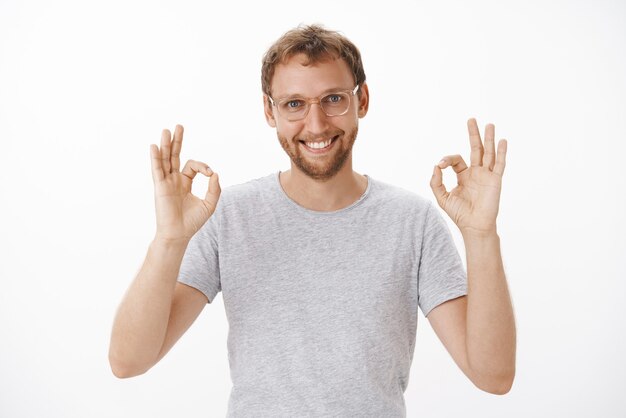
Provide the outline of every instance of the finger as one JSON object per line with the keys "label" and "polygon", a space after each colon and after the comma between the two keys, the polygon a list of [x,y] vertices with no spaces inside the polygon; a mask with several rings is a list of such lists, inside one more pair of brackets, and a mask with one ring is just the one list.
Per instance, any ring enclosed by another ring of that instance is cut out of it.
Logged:
{"label": "finger", "polygon": [[151,144],[150,147],[151,164],[153,181],[155,182],[160,181],[164,179],[164,175],[161,162],[159,150],[156,144]]}
{"label": "finger", "polygon": [[163,171],[165,175],[171,173],[170,152],[171,154],[171,134],[169,130],[165,129],[162,132],[160,154],[162,162]]}
{"label": "finger", "polygon": [[183,132],[184,130],[182,125],[176,125],[172,147],[171,152],[171,159],[170,157],[171,165],[172,172],[180,170],[180,154],[182,146]]}
{"label": "finger", "polygon": [[197,173],[202,173],[207,176],[212,176],[213,172],[210,167],[206,164],[202,162],[192,160],[188,160],[183,168],[182,173],[182,181],[186,191],[190,193],[193,179],[194,179]]}
{"label": "finger", "polygon": [[495,145],[494,141],[495,133],[495,125],[491,124],[487,124],[485,128],[484,154],[482,162],[483,167],[487,167],[491,170],[493,170],[496,155],[495,154]]}
{"label": "finger", "polygon": [[439,168],[444,169],[449,166],[453,166],[452,167],[455,173],[459,174],[467,168],[467,166],[461,155],[458,154],[454,155],[445,156],[438,164]]}
{"label": "finger", "polygon": [[432,178],[431,176],[430,186],[434,194],[439,205],[443,208],[445,200],[447,199],[448,193],[443,183],[442,176],[442,170],[437,164],[434,168]]}
{"label": "finger", "polygon": [[481,165],[483,154],[483,147],[477,123],[475,118],[468,119],[467,125],[470,139],[471,153],[471,157],[470,159],[472,167]]}
{"label": "finger", "polygon": [[221,193],[221,188],[219,182],[219,178],[218,174],[213,172],[210,177],[208,189],[204,199],[208,206],[211,214],[214,212]]}
{"label": "finger", "polygon": [[506,164],[506,156],[508,144],[507,140],[503,139],[498,142],[496,162],[494,167],[493,172],[498,174],[502,177]]}

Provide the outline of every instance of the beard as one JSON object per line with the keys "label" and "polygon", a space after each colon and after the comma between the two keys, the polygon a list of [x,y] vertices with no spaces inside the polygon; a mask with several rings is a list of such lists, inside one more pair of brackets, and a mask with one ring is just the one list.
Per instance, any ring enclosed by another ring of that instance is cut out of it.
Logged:
{"label": "beard", "polygon": [[292,163],[306,175],[312,179],[325,181],[330,179],[336,175],[341,169],[350,155],[358,132],[358,125],[353,129],[345,133],[337,132],[327,135],[317,135],[326,138],[338,136],[330,153],[321,157],[311,157],[304,155],[300,147],[300,140],[307,140],[307,138],[294,138],[291,142],[277,131],[277,136],[282,147],[291,159]]}

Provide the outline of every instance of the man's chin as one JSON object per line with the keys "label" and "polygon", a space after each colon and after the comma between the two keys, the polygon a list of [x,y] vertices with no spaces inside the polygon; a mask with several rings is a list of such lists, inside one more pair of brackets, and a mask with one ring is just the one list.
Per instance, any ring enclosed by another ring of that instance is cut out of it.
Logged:
{"label": "man's chin", "polygon": [[307,161],[307,159],[300,154],[296,160],[292,159],[292,163],[302,172],[310,178],[320,181],[326,181],[334,178],[337,174],[344,166],[349,154],[349,151],[347,154],[335,155],[333,161],[329,162],[326,161],[322,163],[321,162]]}
{"label": "man's chin", "polygon": [[296,148],[291,152],[285,148],[287,140],[278,136],[282,146],[290,157],[292,164],[308,177],[317,181],[327,181],[335,177],[344,166],[351,153],[352,147],[356,139],[357,129],[352,132],[340,133],[334,136],[338,136],[334,142],[333,147],[328,154],[318,156],[321,157],[330,157],[331,161],[327,159],[317,158],[313,155],[309,156],[306,150],[300,140],[296,140]]}
{"label": "man's chin", "polygon": [[312,172],[308,171],[310,172],[304,172],[307,176],[308,177],[314,180],[322,182],[328,181],[335,177],[337,174],[337,172]]}

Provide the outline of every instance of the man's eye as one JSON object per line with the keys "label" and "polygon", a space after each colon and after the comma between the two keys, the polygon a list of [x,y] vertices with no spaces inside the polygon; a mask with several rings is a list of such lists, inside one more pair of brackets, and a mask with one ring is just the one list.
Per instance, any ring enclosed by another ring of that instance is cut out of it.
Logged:
{"label": "man's eye", "polygon": [[337,94],[333,94],[326,96],[324,99],[324,101],[329,103],[334,104],[338,103],[342,101],[342,99],[341,95]]}
{"label": "man's eye", "polygon": [[290,109],[296,109],[302,106],[302,101],[300,100],[291,100],[287,102],[286,102],[285,106]]}

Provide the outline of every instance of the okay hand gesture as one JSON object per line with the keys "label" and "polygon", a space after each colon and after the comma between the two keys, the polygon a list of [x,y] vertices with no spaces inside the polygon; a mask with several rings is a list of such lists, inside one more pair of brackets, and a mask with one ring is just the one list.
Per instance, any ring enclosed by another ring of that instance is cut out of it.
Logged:
{"label": "okay hand gesture", "polygon": [[[503,139],[499,141],[496,155],[494,142],[495,132],[495,126],[491,124],[486,125],[484,147],[480,135],[476,120],[472,118],[467,123],[471,148],[471,167],[467,166],[461,155],[451,155],[444,157],[440,163],[435,166],[430,184],[439,205],[446,212],[459,228],[462,234],[473,234],[488,235],[496,232],[496,218],[498,213],[502,179],[506,161],[507,141]],[[457,186],[448,192],[442,181],[442,169],[451,166],[457,175]]]}
{"label": "okay hand gesture", "polygon": [[[207,164],[189,159],[180,172],[180,154],[182,146],[183,130],[182,125],[177,125],[172,140],[170,130],[163,130],[160,149],[155,144],[150,145],[152,173],[155,191],[155,200],[157,224],[156,239],[173,240],[189,240],[204,224],[215,211],[221,192],[217,173],[213,172]],[[198,172],[210,178],[208,189],[204,199],[200,199],[192,194],[192,181]]]}

